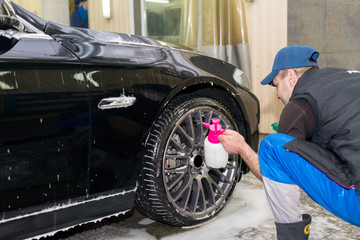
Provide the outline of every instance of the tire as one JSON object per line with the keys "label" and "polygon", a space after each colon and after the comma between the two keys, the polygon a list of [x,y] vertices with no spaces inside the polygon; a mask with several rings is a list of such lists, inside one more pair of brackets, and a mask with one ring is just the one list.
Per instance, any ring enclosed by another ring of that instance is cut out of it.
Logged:
{"label": "tire", "polygon": [[218,102],[210,98],[192,97],[178,97],[166,107],[155,123],[145,147],[145,154],[143,160],[143,166],[136,198],[136,202],[142,213],[157,221],[176,226],[189,226],[196,225],[209,220],[222,210],[233,191],[240,173],[240,160],[238,155],[229,155],[228,167],[221,169],[214,169],[207,167],[204,158],[204,140],[207,135],[208,131],[201,123],[205,122],[210,123],[211,119],[216,117],[220,119],[221,126],[225,129],[237,129],[233,115],[223,106]]}

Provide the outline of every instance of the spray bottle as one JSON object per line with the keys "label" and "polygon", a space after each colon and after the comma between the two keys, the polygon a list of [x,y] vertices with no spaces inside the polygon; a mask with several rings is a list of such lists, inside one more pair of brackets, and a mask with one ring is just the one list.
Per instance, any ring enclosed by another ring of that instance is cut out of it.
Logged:
{"label": "spray bottle", "polygon": [[211,125],[208,123],[203,123],[204,126],[209,129],[209,133],[204,142],[205,161],[207,166],[213,168],[225,168],[227,164],[228,160],[228,154],[225,150],[220,142],[217,138],[219,135],[223,134],[225,130],[223,129],[222,128],[220,124],[220,120],[216,118],[214,118]]}

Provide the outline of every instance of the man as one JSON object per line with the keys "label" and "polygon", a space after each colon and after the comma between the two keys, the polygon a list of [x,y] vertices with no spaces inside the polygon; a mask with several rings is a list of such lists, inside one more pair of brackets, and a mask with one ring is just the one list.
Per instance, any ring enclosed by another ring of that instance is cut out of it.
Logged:
{"label": "man", "polygon": [[267,85],[275,86],[277,90],[277,96],[285,105],[279,121],[278,133],[272,134],[263,139],[260,145],[259,156],[255,153],[240,134],[231,130],[227,130],[224,135],[218,137],[227,152],[231,154],[240,154],[256,177],[263,182],[265,191],[274,216],[278,239],[308,239],[311,219],[310,215],[300,213],[299,209],[300,187],[316,202],[337,216],[354,225],[360,226],[360,78],[360,71],[331,68],[318,69],[317,64],[318,52],[311,47],[294,45],[280,49],[275,58],[272,71],[261,83]]}
{"label": "man", "polygon": [[72,14],[71,15],[71,26],[76,27],[84,28],[88,28],[88,7],[87,0],[75,0],[75,8]]}

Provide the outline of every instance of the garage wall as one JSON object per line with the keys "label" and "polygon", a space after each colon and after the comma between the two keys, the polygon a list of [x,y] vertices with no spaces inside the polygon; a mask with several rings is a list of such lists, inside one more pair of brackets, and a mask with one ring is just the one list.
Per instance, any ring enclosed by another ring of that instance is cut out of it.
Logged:
{"label": "garage wall", "polygon": [[360,70],[360,16],[360,1],[348,0],[341,1],[335,0],[294,0],[289,1],[288,20],[288,40],[289,44],[293,44],[310,45],[320,52],[320,56],[318,60],[320,67],[336,67],[354,69]]}
{"label": "garage wall", "polygon": [[29,11],[41,17],[43,17],[43,1],[41,0],[13,0],[11,1],[23,7]]}
{"label": "garage wall", "polygon": [[111,10],[111,19],[104,19],[102,11],[102,0],[89,0],[88,3],[89,24],[89,28],[99,30],[114,32],[130,33],[133,32],[132,14],[133,4],[132,0],[110,0]]}
{"label": "garage wall", "polygon": [[37,15],[38,16],[51,21],[59,23],[64,25],[68,25],[70,24],[69,1],[61,0],[11,0],[14,2],[19,5],[23,7],[27,10]]}
{"label": "garage wall", "polygon": [[274,122],[278,122],[280,114],[283,108],[283,104],[278,100],[276,98],[276,92],[274,87],[261,85],[260,81],[268,75],[271,71],[274,58],[276,54],[279,50],[287,45],[287,0],[253,0],[253,2],[246,2],[245,5],[249,43],[252,83],[253,91],[260,100],[261,114],[261,122],[259,127],[260,133],[274,133],[270,125]]}
{"label": "garage wall", "polygon": [[43,17],[48,20],[65,25],[70,25],[70,19],[69,2],[68,0],[64,1],[65,0],[42,0],[43,2]]}

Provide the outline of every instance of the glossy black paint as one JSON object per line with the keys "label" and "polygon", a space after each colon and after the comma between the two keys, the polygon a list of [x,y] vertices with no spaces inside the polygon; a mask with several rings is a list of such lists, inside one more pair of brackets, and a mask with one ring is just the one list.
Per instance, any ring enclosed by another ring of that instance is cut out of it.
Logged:
{"label": "glossy black paint", "polygon": [[[177,45],[133,35],[102,32],[86,29],[77,29],[48,22],[13,4],[19,18],[33,27],[24,31],[5,29],[0,31],[16,31],[12,38],[0,35],[0,238],[21,238],[39,235],[130,210],[133,206],[136,183],[140,170],[144,144],[156,118],[169,101],[181,94],[196,94],[213,98],[221,102],[233,112],[237,112],[242,116],[239,120],[240,131],[252,147],[257,149],[258,139],[259,105],[256,97],[244,87],[236,83],[233,78],[235,67],[218,59],[211,58]],[[97,107],[103,98],[116,97],[123,95],[136,97],[136,103],[130,107],[102,110]],[[105,196],[105,200],[96,200]]]}

